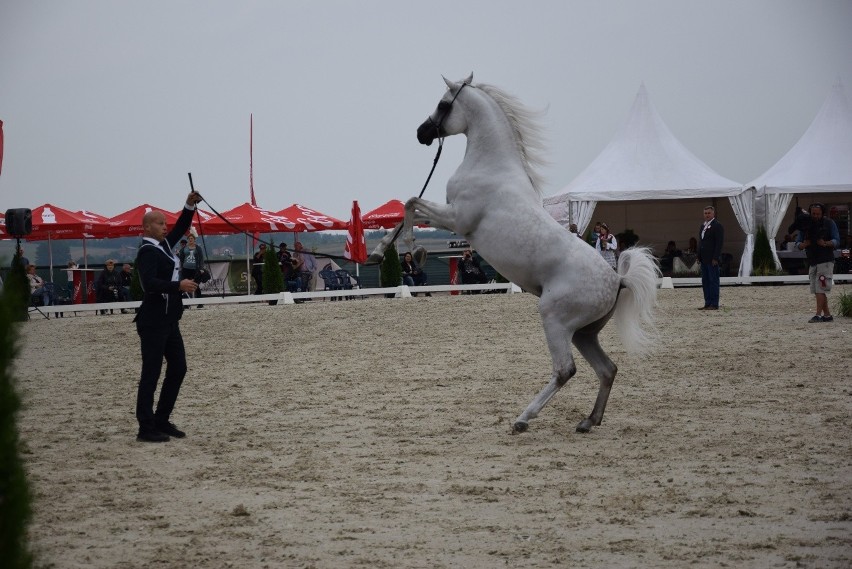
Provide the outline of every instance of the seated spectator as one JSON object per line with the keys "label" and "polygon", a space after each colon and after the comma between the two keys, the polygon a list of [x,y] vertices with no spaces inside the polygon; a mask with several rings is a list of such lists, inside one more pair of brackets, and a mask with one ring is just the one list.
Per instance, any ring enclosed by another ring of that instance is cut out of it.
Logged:
{"label": "seated spectator", "polygon": [[836,260],[834,274],[848,274],[852,273],[852,255],[850,255],[850,249],[841,249],[841,255]]}
{"label": "seated spectator", "polygon": [[[423,286],[427,285],[427,275],[416,263],[411,252],[408,252],[404,254],[401,265],[403,273],[403,284],[410,286]],[[418,293],[412,293],[414,297]],[[431,294],[427,292],[427,296],[431,296]]]}
{"label": "seated spectator", "polygon": [[669,241],[663,254],[660,260],[660,266],[661,270],[671,272],[673,268],[673,261],[675,257],[681,257],[682,253],[676,246],[675,241]]}
{"label": "seated spectator", "polygon": [[[98,276],[95,283],[96,301],[99,303],[115,302],[129,300],[123,291],[121,277],[119,272],[115,270],[115,261],[110,259],[105,262],[105,268]],[[101,310],[100,313],[105,314],[107,310]],[[114,311],[110,309],[111,315]]]}
{"label": "seated spectator", "polygon": [[29,263],[26,267],[27,279],[28,277],[31,293],[31,297],[41,298],[43,306],[50,306],[54,305],[54,296],[53,283],[46,283],[41,277],[36,274],[36,266]]}
{"label": "seated spectator", "polygon": [[[124,263],[121,272],[119,273],[121,284],[121,290],[124,300],[129,301],[133,299],[130,291],[132,280],[132,266],[128,263]],[[128,309],[122,309],[122,313],[127,313]]]}
{"label": "seated spectator", "polygon": [[[458,266],[458,272],[460,276],[462,284],[482,284],[488,282],[487,276],[482,268],[477,255],[476,256],[470,248],[464,251],[463,256]],[[472,294],[478,294],[482,291],[468,291]]]}

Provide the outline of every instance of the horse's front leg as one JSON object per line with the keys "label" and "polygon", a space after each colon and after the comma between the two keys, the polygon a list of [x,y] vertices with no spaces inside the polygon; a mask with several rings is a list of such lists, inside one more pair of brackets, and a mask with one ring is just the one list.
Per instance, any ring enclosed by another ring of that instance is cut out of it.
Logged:
{"label": "horse's front leg", "polygon": [[404,222],[400,222],[394,229],[394,230],[385,235],[368,258],[367,263],[377,263],[381,262],[388,247],[394,242],[398,235]]}
{"label": "horse's front leg", "polygon": [[403,232],[403,238],[409,249],[413,249],[413,226],[418,225],[426,225],[455,232],[455,211],[452,205],[433,202],[414,197],[408,200],[405,205],[405,214]]}

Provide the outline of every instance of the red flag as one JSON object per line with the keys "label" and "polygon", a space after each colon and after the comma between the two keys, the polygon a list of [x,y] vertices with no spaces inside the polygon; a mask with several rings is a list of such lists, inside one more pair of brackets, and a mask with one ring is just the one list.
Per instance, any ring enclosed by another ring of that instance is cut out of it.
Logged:
{"label": "red flag", "polygon": [[0,173],[2,173],[2,169],[3,149],[3,123],[1,119],[0,122]]}
{"label": "red flag", "polygon": [[357,201],[353,201],[352,216],[348,226],[348,230],[347,241],[345,247],[344,257],[362,265],[367,259],[367,254],[366,245],[359,205]]}

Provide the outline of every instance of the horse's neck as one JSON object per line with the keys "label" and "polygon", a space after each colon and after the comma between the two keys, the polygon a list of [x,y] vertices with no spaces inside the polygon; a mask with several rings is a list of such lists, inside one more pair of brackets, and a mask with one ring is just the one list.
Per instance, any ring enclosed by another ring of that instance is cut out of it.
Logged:
{"label": "horse's neck", "polygon": [[492,171],[496,169],[500,170],[508,168],[523,168],[515,137],[508,119],[498,105],[483,94],[482,99],[478,101],[472,112],[472,120],[468,120],[467,139],[467,144],[464,161],[468,166],[485,167]]}

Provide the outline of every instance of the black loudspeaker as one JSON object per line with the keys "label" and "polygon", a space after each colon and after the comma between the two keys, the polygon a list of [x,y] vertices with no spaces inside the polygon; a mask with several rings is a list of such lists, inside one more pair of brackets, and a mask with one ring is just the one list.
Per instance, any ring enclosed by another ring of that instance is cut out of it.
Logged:
{"label": "black loudspeaker", "polygon": [[5,214],[5,218],[6,230],[9,235],[17,237],[25,236],[32,233],[32,210],[24,208],[8,209]]}

